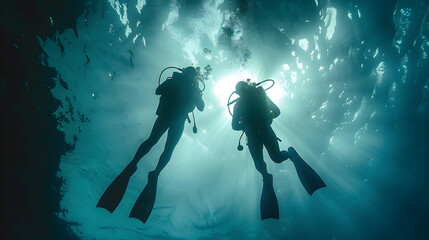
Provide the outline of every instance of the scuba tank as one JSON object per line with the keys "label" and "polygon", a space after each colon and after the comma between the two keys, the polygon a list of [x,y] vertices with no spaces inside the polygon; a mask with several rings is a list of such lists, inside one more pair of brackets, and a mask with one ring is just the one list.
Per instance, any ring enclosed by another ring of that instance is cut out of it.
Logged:
{"label": "scuba tank", "polygon": [[[183,74],[183,70],[184,72],[186,68],[171,67],[167,67],[165,68],[161,71],[161,72],[159,76],[158,83],[158,87],[161,83],[161,79],[162,75],[164,72],[165,71],[169,69],[176,69],[182,72]],[[204,82],[201,78],[197,77],[197,80],[202,83],[203,87],[204,88],[199,90],[202,92],[205,90],[206,86]],[[167,80],[171,78],[172,77],[168,77],[164,80]],[[199,68],[197,68],[196,69],[199,73]]]}
{"label": "scuba tank", "polygon": [[[162,85],[161,84],[161,79],[163,72],[169,69],[176,69],[183,73],[188,67],[184,68],[172,67],[165,67],[161,72],[159,76],[158,82],[158,86]],[[196,135],[197,132],[197,128],[196,123],[194,112],[195,111],[192,111],[193,121],[194,122],[193,131]],[[203,80],[197,76],[196,79],[200,82],[202,83],[203,87],[204,88],[200,89],[199,86],[198,87],[200,92],[202,92],[205,90],[206,86]],[[188,114],[187,119],[189,124],[191,121]],[[171,77],[168,77],[164,80],[168,80],[172,78]],[[199,73],[199,68],[194,69]]]}
{"label": "scuba tank", "polygon": [[[250,83],[250,79],[247,79],[247,81],[250,87],[251,87],[250,91],[255,91],[251,94],[257,95],[257,94],[261,95],[262,94],[257,91],[264,91],[263,93],[273,87],[275,83],[273,79],[267,79],[257,83]],[[227,104],[228,110],[231,116],[233,116],[233,115],[230,108],[231,105],[240,101],[240,97],[237,98],[231,101],[232,96],[238,92],[234,91],[230,95],[228,99],[228,103]],[[244,134],[244,130],[242,132],[239,139],[237,148],[238,152],[243,150],[243,146],[241,144],[241,140]],[[270,82],[272,83],[269,87],[265,89],[259,86],[266,82]],[[263,115],[264,110],[262,109],[257,109],[251,113],[254,114],[259,110]],[[258,97],[262,97],[263,96],[255,96],[255,100],[259,100]],[[260,106],[260,108],[265,108],[262,106]],[[264,93],[263,97],[265,97],[266,96]],[[282,141],[279,139],[278,139],[278,140]],[[250,110],[251,111],[254,109]]]}
{"label": "scuba tank", "polygon": [[[249,86],[256,87],[257,87],[266,82],[272,82],[272,85],[265,89],[263,90],[266,91],[270,89],[274,86],[275,82],[275,81],[271,79],[267,79],[257,83],[249,83]],[[231,101],[232,96],[237,93],[235,91],[231,93],[228,99],[228,103],[227,104],[228,110],[230,115],[233,116],[232,111],[231,113],[230,105],[231,105],[239,101],[240,99],[240,97],[237,98]],[[251,79],[247,79],[248,83],[250,80]]]}

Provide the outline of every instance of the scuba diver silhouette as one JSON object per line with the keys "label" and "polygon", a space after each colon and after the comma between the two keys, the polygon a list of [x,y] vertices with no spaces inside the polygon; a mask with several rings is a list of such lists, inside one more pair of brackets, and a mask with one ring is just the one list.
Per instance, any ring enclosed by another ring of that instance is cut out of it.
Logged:
{"label": "scuba diver silhouette", "polygon": [[[304,187],[311,196],[318,188],[327,187],[320,177],[297,153],[293,147],[289,147],[288,151],[280,151],[278,141],[281,141],[274,132],[271,126],[273,119],[280,115],[280,110],[266,94],[265,90],[258,85],[271,80],[272,84],[268,89],[274,85],[274,81],[270,79],[257,83],[250,83],[250,78],[246,81],[241,81],[236,84],[236,91],[231,94],[228,101],[228,109],[231,104],[235,103],[234,110],[232,116],[232,130],[243,131],[240,140],[245,132],[248,142],[247,144],[256,168],[261,174],[263,178],[263,187],[260,204],[261,218],[263,220],[269,218],[279,219],[279,213],[278,202],[273,187],[273,176],[267,170],[267,166],[263,159],[263,145],[268,152],[271,159],[276,163],[280,163],[290,158],[296,168],[299,179]],[[231,97],[235,93],[240,97],[230,102]],[[238,149],[240,152],[243,148],[239,141]]]}
{"label": "scuba diver silhouette", "polygon": [[[137,171],[137,164],[150,150],[159,140],[164,133],[168,130],[167,138],[164,150],[155,169],[148,174],[148,182],[140,195],[130,213],[129,217],[136,218],[145,223],[150,215],[155,201],[158,176],[170,160],[174,149],[180,139],[183,132],[186,119],[190,122],[188,115],[196,106],[199,111],[203,111],[205,104],[202,98],[202,91],[199,87],[198,81],[202,82],[205,88],[204,82],[199,77],[198,71],[193,67],[187,67],[183,69],[172,67],[167,67],[160,74],[158,86],[155,93],[161,96],[156,113],[158,116],[154,124],[150,135],[140,146],[131,162],[125,168],[115,180],[111,183],[98,202],[97,207],[105,208],[112,213],[116,208],[121,200],[126,190],[130,177]],[[163,72],[169,68],[174,68],[179,70],[183,73],[175,72],[161,84],[160,79]],[[195,116],[194,118],[194,133],[196,133]]]}

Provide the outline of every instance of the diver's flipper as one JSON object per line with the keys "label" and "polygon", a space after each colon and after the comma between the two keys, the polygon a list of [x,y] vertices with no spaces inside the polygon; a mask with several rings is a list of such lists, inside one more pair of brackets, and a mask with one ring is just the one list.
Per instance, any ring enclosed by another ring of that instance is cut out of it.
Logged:
{"label": "diver's flipper", "polygon": [[308,193],[311,195],[318,189],[321,188],[326,187],[326,185],[317,173],[301,158],[293,147],[289,147],[288,149],[289,155],[291,159],[294,164],[299,178],[302,184]]}
{"label": "diver's flipper", "polygon": [[272,218],[279,219],[279,208],[278,203],[273,187],[273,177],[270,173],[264,180],[263,184],[263,188],[261,197],[260,206],[261,216],[261,220],[267,219],[268,218]]}
{"label": "diver's flipper", "polygon": [[158,177],[154,172],[150,172],[148,176],[148,180],[147,184],[138,198],[135,203],[135,204],[132,209],[129,216],[131,218],[136,218],[145,223],[149,217],[153,208],[156,196],[156,192]]}
{"label": "diver's flipper", "polygon": [[108,211],[112,213],[116,208],[122,199],[126,190],[130,177],[134,174],[137,169],[137,167],[136,166],[128,165],[120,174],[109,186],[103,194],[97,204],[97,207],[99,207],[107,209]]}

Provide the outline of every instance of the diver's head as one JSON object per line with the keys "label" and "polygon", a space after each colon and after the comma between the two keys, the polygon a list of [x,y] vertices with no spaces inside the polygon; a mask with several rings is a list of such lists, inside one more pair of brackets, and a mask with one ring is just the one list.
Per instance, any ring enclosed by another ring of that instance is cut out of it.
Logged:
{"label": "diver's head", "polygon": [[198,77],[199,73],[198,72],[195,68],[190,66],[191,67],[188,67],[184,68],[182,72],[185,78],[190,79],[188,80],[193,80]]}
{"label": "diver's head", "polygon": [[244,81],[241,81],[237,83],[235,87],[236,91],[236,92],[239,96],[243,96],[244,95],[248,92],[249,86],[249,84],[248,83]]}

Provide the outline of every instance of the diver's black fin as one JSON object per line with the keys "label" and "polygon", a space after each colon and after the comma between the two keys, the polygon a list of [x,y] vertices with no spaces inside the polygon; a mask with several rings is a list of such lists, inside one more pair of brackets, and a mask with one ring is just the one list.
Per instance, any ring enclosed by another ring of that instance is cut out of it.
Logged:
{"label": "diver's black fin", "polygon": [[273,186],[273,177],[270,173],[264,180],[263,184],[263,188],[261,197],[260,206],[261,216],[261,220],[263,220],[269,218],[279,219],[279,208],[278,203]]}
{"label": "diver's black fin", "polygon": [[149,217],[153,208],[156,196],[156,193],[158,177],[154,172],[150,172],[148,176],[148,181],[145,187],[140,195],[136,201],[130,213],[129,217],[132,218],[136,218],[145,223]]}
{"label": "diver's black fin", "polygon": [[299,178],[302,184],[308,193],[311,195],[318,189],[321,188],[326,187],[326,185],[318,174],[302,159],[293,147],[288,147],[288,151],[290,158],[294,164]]}
{"label": "diver's black fin", "polygon": [[123,197],[127,187],[130,177],[134,174],[138,167],[128,165],[120,174],[109,186],[103,194],[97,204],[97,207],[104,208],[112,213],[116,208],[119,204]]}

